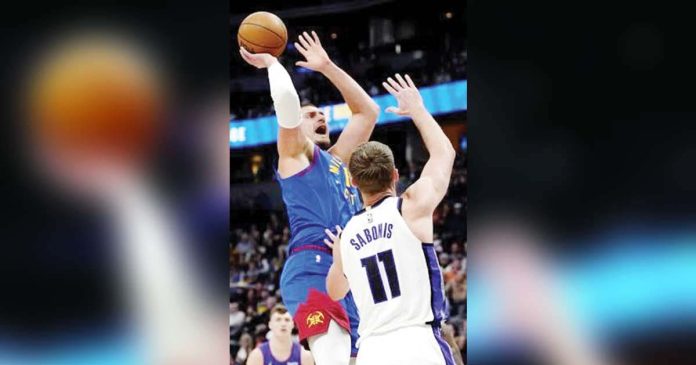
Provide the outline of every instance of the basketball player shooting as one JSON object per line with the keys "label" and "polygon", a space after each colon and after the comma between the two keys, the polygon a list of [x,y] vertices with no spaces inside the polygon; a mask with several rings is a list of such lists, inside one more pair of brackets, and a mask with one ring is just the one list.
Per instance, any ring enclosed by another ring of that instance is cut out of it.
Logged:
{"label": "basketball player shooting", "polygon": [[352,296],[348,294],[339,302],[332,301],[326,294],[326,277],[333,259],[331,250],[323,243],[325,227],[343,226],[361,207],[360,197],[343,162],[348,160],[353,149],[369,139],[379,114],[379,107],[349,75],[331,61],[315,32],[310,35],[305,31],[294,45],[306,61],[298,61],[296,65],[321,73],[338,89],[353,114],[334,145],[330,145],[329,128],[324,113],[314,105],[300,106],[299,98],[288,73],[275,57],[266,53],[253,54],[242,48],[240,52],[243,59],[255,67],[268,69],[270,88],[279,126],[277,146],[279,156],[277,174],[288,216],[292,235],[288,249],[289,255],[282,272],[280,284],[282,299],[296,322],[301,340],[306,339],[318,365],[345,365],[356,355],[358,315]]}
{"label": "basketball player shooting", "polygon": [[339,238],[331,232],[326,232],[333,241],[325,240],[326,245],[333,246],[334,260],[327,278],[328,294],[335,300],[342,298],[351,290],[361,317],[358,331],[360,336],[357,365],[454,365],[455,360],[451,349],[442,337],[440,326],[446,318],[446,304],[440,267],[433,244],[433,213],[447,192],[456,153],[450,141],[424,106],[420,94],[408,74],[403,79],[398,73],[394,79],[390,78],[382,85],[398,100],[398,107],[389,107],[387,111],[412,118],[430,155],[419,179],[406,190],[401,197],[397,197],[396,186],[399,176],[390,147],[378,142],[368,142],[360,145],[351,155],[349,167],[353,182],[360,190],[365,208],[350,219]]}
{"label": "basketball player shooting", "polygon": [[314,365],[314,361],[310,352],[305,350],[298,343],[293,343],[292,339],[293,319],[285,307],[281,305],[277,305],[272,308],[270,318],[268,325],[270,330],[271,336],[269,340],[258,347],[251,352],[247,360],[246,365]]}

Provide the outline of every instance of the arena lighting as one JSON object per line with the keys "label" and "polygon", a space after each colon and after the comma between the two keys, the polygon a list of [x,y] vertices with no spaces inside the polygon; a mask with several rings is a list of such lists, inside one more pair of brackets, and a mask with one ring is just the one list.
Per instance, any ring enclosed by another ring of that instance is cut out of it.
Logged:
{"label": "arena lighting", "polygon": [[[277,137],[277,123],[274,115],[264,117],[230,121],[229,144],[231,149],[236,149],[274,143]],[[459,111],[467,111],[467,80],[460,80],[421,88],[421,94],[428,110],[434,115],[439,115]],[[323,110],[327,118],[332,133],[342,130],[349,121],[350,111],[345,103],[320,106]],[[404,122],[408,120],[407,118],[384,112],[387,106],[397,106],[396,100],[388,94],[373,97],[374,101],[379,105],[382,112],[377,123],[380,125]]]}
{"label": "arena lighting", "polygon": [[[578,334],[606,344],[627,339],[638,333],[659,334],[667,329],[691,330],[690,326],[696,319],[696,286],[693,279],[696,273],[696,240],[693,232],[674,230],[657,225],[649,230],[628,226],[595,236],[589,246],[595,248],[583,253],[566,256],[550,256],[535,265],[543,265],[552,279],[557,299],[563,306],[564,312],[578,327]],[[500,321],[506,304],[499,299],[489,279],[480,272],[470,275],[474,282],[469,281],[467,300],[468,317],[467,332],[476,334],[476,341],[467,342],[470,357],[485,359],[510,345],[510,333]]]}
{"label": "arena lighting", "polygon": [[468,147],[468,140],[466,136],[462,136],[460,139],[460,147],[462,151],[467,151]]}

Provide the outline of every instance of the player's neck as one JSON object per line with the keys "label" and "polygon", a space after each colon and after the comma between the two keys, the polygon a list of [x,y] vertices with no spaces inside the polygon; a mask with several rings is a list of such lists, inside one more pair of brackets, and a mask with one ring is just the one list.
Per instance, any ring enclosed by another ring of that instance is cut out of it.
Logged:
{"label": "player's neck", "polygon": [[274,335],[271,342],[271,346],[278,349],[286,349],[291,347],[292,345],[292,337],[290,336],[276,336]]}
{"label": "player's neck", "polygon": [[373,205],[385,197],[390,196],[394,196],[396,195],[393,189],[389,189],[389,190],[378,193],[367,195],[363,194],[363,200],[365,207],[368,207]]}

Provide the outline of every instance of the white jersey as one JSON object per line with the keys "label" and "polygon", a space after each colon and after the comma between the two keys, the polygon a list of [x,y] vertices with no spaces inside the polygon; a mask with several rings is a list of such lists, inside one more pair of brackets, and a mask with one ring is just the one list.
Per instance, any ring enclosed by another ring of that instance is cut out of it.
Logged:
{"label": "white jersey", "polygon": [[442,277],[436,254],[432,244],[421,242],[408,227],[400,212],[401,198],[387,197],[353,216],[343,230],[340,244],[343,268],[358,310],[360,318],[358,331],[361,342],[369,336],[381,334],[404,327],[434,323],[438,325],[445,317],[446,309]]}

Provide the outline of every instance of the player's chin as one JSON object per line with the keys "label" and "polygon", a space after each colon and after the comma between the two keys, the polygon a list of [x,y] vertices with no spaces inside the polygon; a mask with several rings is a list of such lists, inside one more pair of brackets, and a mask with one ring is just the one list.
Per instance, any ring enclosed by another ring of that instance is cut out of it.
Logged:
{"label": "player's chin", "polygon": [[315,144],[317,144],[321,149],[326,150],[330,148],[331,144],[330,139],[328,133],[325,135],[317,135],[315,138]]}

